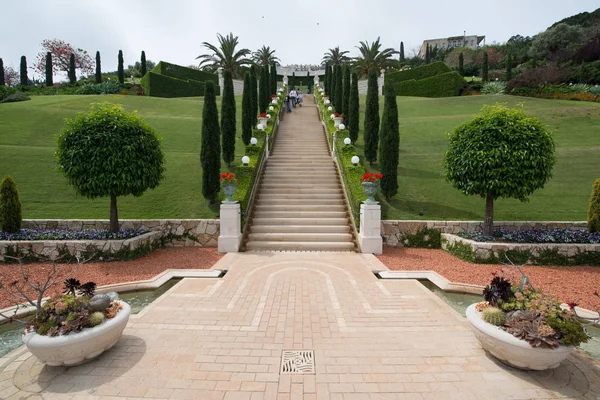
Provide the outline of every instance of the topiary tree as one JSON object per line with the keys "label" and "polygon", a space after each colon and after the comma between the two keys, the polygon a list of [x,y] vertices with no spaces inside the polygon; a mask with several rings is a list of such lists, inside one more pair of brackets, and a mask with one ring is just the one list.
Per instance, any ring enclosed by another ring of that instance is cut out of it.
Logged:
{"label": "topiary tree", "polygon": [[46,67],[45,72],[46,82],[46,86],[53,86],[53,73],[52,58],[52,54],[49,52],[47,52],[46,57]]}
{"label": "topiary tree", "polygon": [[401,63],[405,62],[405,58],[404,47],[403,41],[401,41],[400,45],[400,49],[399,60]]}
{"label": "topiary tree", "polygon": [[458,73],[462,76],[464,76],[464,56],[462,52],[460,52],[459,55],[459,60]]}
{"label": "topiary tree", "polygon": [[277,90],[277,65],[274,61],[271,65],[271,80],[270,78],[271,85],[271,89],[270,94],[276,94]]}
{"label": "topiary tree", "polygon": [[488,53],[486,52],[484,52],[483,56],[482,75],[482,80],[483,82],[487,82],[489,81],[488,72]]}
{"label": "topiary tree", "polygon": [[206,80],[205,85],[204,104],[202,120],[202,139],[200,159],[202,168],[202,195],[212,204],[216,201],[217,195],[220,189],[220,131],[214,83]]}
{"label": "topiary tree", "polygon": [[136,112],[130,113],[124,111],[123,106],[119,104],[101,103],[93,104],[89,112],[66,121],[66,126],[57,136],[58,147],[56,152],[59,168],[79,195],[92,199],[100,197],[110,197],[110,232],[119,232],[117,197],[131,195],[140,196],[148,189],[156,188],[163,177],[164,170],[164,156],[160,143],[161,139],[154,131]]}
{"label": "topiary tree", "polygon": [[328,62],[325,66],[325,71],[324,86],[325,94],[327,94],[328,96],[330,88],[329,87],[330,83],[329,78],[329,65]]}
{"label": "topiary tree", "polygon": [[588,212],[588,228],[589,232],[600,232],[600,178],[597,178],[594,183],[592,189]]}
{"label": "topiary tree", "polygon": [[123,54],[122,50],[119,50],[118,57],[118,69],[117,73],[119,82],[120,84],[124,84],[124,65]]}
{"label": "topiary tree", "polygon": [[397,193],[398,189],[397,173],[399,154],[399,135],[398,112],[396,94],[393,85],[385,85],[384,102],[384,108],[382,117],[380,137],[379,156],[380,170],[383,177],[380,185],[382,193],[388,202]]}
{"label": "topiary tree", "polygon": [[141,54],[140,66],[140,70],[141,78],[142,76],[143,78],[147,71],[146,58],[145,51],[142,51]]}
{"label": "topiary tree", "polygon": [[95,79],[96,83],[100,83],[102,82],[101,65],[101,58],[100,53],[98,50],[96,53],[96,60]]}
{"label": "topiary tree", "polygon": [[254,125],[254,123],[257,119],[258,113],[258,92],[257,71],[255,65],[252,65],[250,71],[251,84],[252,102],[252,113],[253,117],[251,125]]}
{"label": "topiary tree", "polygon": [[0,58],[0,86],[5,86],[6,82],[5,81],[4,67],[2,58]]}
{"label": "topiary tree", "polygon": [[21,203],[16,185],[14,181],[10,176],[6,176],[0,185],[0,231],[11,233],[16,233],[20,232],[22,223]]}
{"label": "topiary tree", "polygon": [[462,124],[449,134],[449,147],[444,155],[442,163],[445,169],[445,179],[466,195],[478,195],[486,199],[483,233],[487,235],[493,235],[493,224],[494,200],[500,198],[515,198],[526,202],[529,195],[537,189],[542,188],[550,178],[555,161],[555,143],[551,134],[538,117],[528,117],[522,108],[511,109],[501,104],[484,106],[480,114],[472,120]]}
{"label": "topiary tree", "polygon": [[221,120],[222,148],[222,156],[225,163],[230,166],[235,156],[236,115],[236,108],[232,76],[232,72],[224,69],[223,74],[224,85],[222,97]]}
{"label": "topiary tree", "polygon": [[338,64],[336,66],[336,70],[335,77],[336,75],[335,92],[335,108],[337,113],[342,113],[343,105],[343,78],[342,67]]}
{"label": "topiary tree", "polygon": [[259,101],[259,113],[265,113],[268,106],[268,96],[269,98],[268,89],[268,67],[260,67],[261,74],[259,84],[259,93],[258,97]]}
{"label": "topiary tree", "polygon": [[359,100],[358,81],[358,77],[357,73],[352,73],[352,79],[350,93],[348,116],[348,122],[349,136],[353,144],[357,141],[359,132]]}
{"label": "topiary tree", "polygon": [[246,72],[244,80],[244,83],[242,99],[242,140],[245,145],[249,145],[252,135],[252,130],[253,126],[256,116],[253,112],[251,87],[252,87],[250,72]]}
{"label": "topiary tree", "polygon": [[76,82],[76,74],[75,59],[75,55],[76,54],[72,53],[70,55],[69,64],[68,77],[71,84],[77,83]]}
{"label": "topiary tree", "polygon": [[342,70],[343,80],[343,84],[342,107],[342,113],[344,116],[344,124],[348,124],[349,101],[350,99],[350,87],[351,83],[350,78],[350,66],[344,65]]}
{"label": "topiary tree", "polygon": [[377,160],[377,153],[379,137],[379,105],[378,90],[377,73],[375,69],[370,69],[368,76],[368,83],[366,99],[366,106],[363,133],[364,131],[364,150],[365,158],[369,161],[371,165]]}
{"label": "topiary tree", "polygon": [[22,56],[21,58],[20,65],[20,85],[23,86],[29,85],[28,84],[27,62],[25,57],[26,56]]}
{"label": "topiary tree", "polygon": [[431,61],[431,50],[429,44],[427,44],[426,47],[426,52],[425,59],[427,64],[429,64]]}

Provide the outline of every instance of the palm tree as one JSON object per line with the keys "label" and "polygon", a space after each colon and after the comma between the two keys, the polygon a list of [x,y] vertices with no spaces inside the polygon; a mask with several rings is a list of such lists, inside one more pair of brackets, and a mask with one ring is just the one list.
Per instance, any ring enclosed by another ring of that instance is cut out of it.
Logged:
{"label": "palm tree", "polygon": [[360,46],[355,46],[360,50],[361,55],[355,58],[355,68],[359,76],[360,77],[369,75],[368,74],[369,69],[374,68],[378,73],[380,69],[387,67],[393,61],[392,56],[399,52],[392,48],[388,48],[381,50],[380,38],[378,36],[377,40],[369,44],[368,41],[360,41]]}
{"label": "palm tree", "polygon": [[351,59],[345,55],[350,51],[340,51],[339,46],[332,49],[325,53],[323,58],[321,62],[323,66],[324,64],[334,65],[341,64],[349,62]]}
{"label": "palm tree", "polygon": [[238,78],[240,75],[240,68],[245,65],[249,65],[253,63],[247,56],[251,54],[250,50],[245,48],[235,51],[239,43],[238,38],[231,33],[225,37],[218,33],[217,36],[219,43],[218,47],[204,41],[202,45],[210,50],[213,54],[202,54],[195,59],[202,59],[199,65],[200,68],[205,69],[207,68],[212,71],[216,71],[219,67],[231,71],[234,77]]}
{"label": "palm tree", "polygon": [[264,46],[264,45],[252,54],[252,59],[254,63],[260,66],[265,66],[272,65],[273,62],[277,65],[280,65],[280,59],[274,55],[275,49],[271,50],[269,46]]}

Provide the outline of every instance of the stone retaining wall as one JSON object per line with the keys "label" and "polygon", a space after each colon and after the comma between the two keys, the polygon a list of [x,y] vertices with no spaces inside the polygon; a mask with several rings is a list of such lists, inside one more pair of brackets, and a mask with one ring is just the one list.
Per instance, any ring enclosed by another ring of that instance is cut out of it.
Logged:
{"label": "stone retaining wall", "polygon": [[[431,228],[438,229],[443,233],[455,233],[471,231],[483,231],[483,221],[438,221],[416,220],[383,220],[382,227],[384,245],[393,247],[402,245],[402,240],[406,234],[413,234],[422,228]],[[495,228],[504,228],[510,230],[520,230],[550,228],[559,228],[579,230],[587,230],[587,222],[583,221],[499,221],[494,223]]]}

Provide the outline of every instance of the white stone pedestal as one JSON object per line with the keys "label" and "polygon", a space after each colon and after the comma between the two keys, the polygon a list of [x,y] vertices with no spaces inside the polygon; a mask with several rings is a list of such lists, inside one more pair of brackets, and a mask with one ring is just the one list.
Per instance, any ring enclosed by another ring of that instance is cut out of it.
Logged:
{"label": "white stone pedestal", "polygon": [[240,204],[236,202],[222,202],[220,208],[220,235],[218,239],[218,253],[238,252],[240,245],[242,236],[241,231],[241,219]]}
{"label": "white stone pedestal", "polygon": [[362,253],[378,254],[382,254],[382,249],[383,243],[381,235],[381,206],[376,203],[361,203],[360,218],[360,231],[358,235],[359,244]]}

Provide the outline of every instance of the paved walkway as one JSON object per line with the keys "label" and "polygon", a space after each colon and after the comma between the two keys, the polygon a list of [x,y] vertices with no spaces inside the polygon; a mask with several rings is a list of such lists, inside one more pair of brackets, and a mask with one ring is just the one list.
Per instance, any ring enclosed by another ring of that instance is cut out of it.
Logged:
{"label": "paved walkway", "polygon": [[[121,398],[210,399],[495,399],[600,398],[600,366],[577,352],[555,370],[542,372],[522,372],[498,363],[481,349],[464,319],[415,280],[378,281],[370,271],[386,269],[375,257],[351,253],[238,253],[225,256],[217,267],[230,269],[223,279],[185,279],[140,314],[132,318],[122,338],[115,347],[90,363],[73,368],[52,368],[41,365],[22,347],[0,362],[0,399],[114,399]],[[282,353],[289,350],[297,352],[286,355],[286,362],[282,364]]]}

